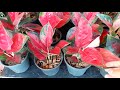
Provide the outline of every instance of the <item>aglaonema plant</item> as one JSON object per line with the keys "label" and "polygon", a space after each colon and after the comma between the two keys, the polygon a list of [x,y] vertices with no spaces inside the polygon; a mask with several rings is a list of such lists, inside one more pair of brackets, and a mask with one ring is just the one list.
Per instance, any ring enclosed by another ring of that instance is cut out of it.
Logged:
{"label": "aglaonema plant", "polygon": [[[85,18],[85,16],[78,12],[75,12],[71,15],[73,15],[72,18],[72,20],[75,25],[75,27],[73,27],[70,29],[69,30],[66,37],[67,41],[70,41],[71,43],[71,45],[65,48],[67,49],[63,50],[65,51],[67,57],[66,58],[68,57],[68,60],[69,64],[70,64],[75,67],[78,67],[79,68],[88,66],[90,63],[88,64],[84,62],[83,57],[80,57],[83,55],[80,55],[84,53],[81,53],[85,51],[83,50],[90,49],[88,48],[92,49],[93,53],[97,52],[96,51],[95,47],[98,47],[99,46],[100,38],[99,36],[98,36],[94,38],[93,37],[93,31],[91,26],[89,22],[91,22]],[[97,63],[99,62],[95,62],[93,63]]]}
{"label": "aglaonema plant", "polygon": [[[81,61],[86,63],[92,65],[104,68],[106,68],[105,64],[107,63],[107,62],[120,60],[117,56],[110,51],[105,48],[102,48],[98,47],[100,43],[101,32],[102,30],[97,27],[93,27],[93,25],[97,26],[95,24],[91,25],[89,22],[89,21],[85,16],[80,13],[77,12],[77,15],[79,15],[77,18],[79,17],[79,21],[78,19],[75,20],[78,20],[74,27],[69,30],[67,34],[67,40],[72,42],[71,46],[68,46],[65,51],[66,51],[66,55],[71,56],[72,56],[71,60],[73,61],[71,62],[81,63]],[[95,30],[97,33],[97,34],[94,38]],[[98,33],[99,31],[99,35]]]}
{"label": "aglaonema plant", "polygon": [[7,30],[5,28],[2,22],[0,22],[0,60],[3,60],[1,61],[5,63],[3,64],[10,65],[8,66],[13,65],[20,64],[22,60],[22,56],[25,57],[23,56],[27,54],[25,54],[27,49],[24,46],[28,38],[27,35],[26,35],[19,33],[14,33],[10,32]]}
{"label": "aglaonema plant", "polygon": [[120,51],[119,47],[120,45],[120,41],[119,37],[120,37],[119,33],[120,29],[120,21],[119,23],[120,20],[119,15],[119,11],[117,15],[117,16],[113,18],[113,21],[112,19],[109,15],[101,14],[99,14],[97,15],[100,20],[107,25],[109,29],[105,35],[103,36],[106,37],[104,41],[106,42],[105,46],[104,47],[109,50],[113,53],[119,57],[120,55]]}
{"label": "aglaonema plant", "polygon": [[[38,60],[37,61],[36,63],[40,66],[39,67],[46,69],[48,69],[53,68],[59,64],[61,60],[60,61],[61,55],[61,49],[68,45],[69,44],[68,42],[64,40],[60,40],[60,42],[56,45],[54,46],[50,45],[54,42],[53,41],[52,39],[55,31],[55,28],[54,30],[52,26],[49,22],[43,26],[40,32],[40,34],[36,34],[32,32],[27,32],[27,34],[29,37],[28,46],[30,50]],[[40,64],[41,62],[42,64],[42,65]]]}

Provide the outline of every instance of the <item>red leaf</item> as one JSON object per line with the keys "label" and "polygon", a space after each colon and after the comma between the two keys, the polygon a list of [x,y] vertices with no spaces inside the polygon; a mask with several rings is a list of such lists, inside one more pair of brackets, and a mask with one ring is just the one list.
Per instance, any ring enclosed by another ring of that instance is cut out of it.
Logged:
{"label": "red leaf", "polygon": [[34,46],[35,47],[39,50],[41,50],[41,49],[46,52],[47,52],[47,49],[43,43],[42,45],[42,43],[36,35],[29,32],[27,32],[27,34],[30,38],[31,41]]}
{"label": "red leaf", "polygon": [[61,20],[59,17],[54,14],[54,12],[42,12],[41,14],[40,12],[39,19],[40,23],[41,21],[42,26],[46,25],[48,22],[51,24],[52,28],[55,28],[56,26]]}
{"label": "red leaf", "polygon": [[100,37],[100,42],[101,44],[105,42],[105,39],[107,35],[109,32],[108,31],[104,29]]}
{"label": "red leaf", "polygon": [[18,25],[22,18],[24,14],[24,12],[23,12],[19,14],[19,12],[15,12],[15,19],[13,23],[13,25],[15,25],[17,29],[18,27]]}
{"label": "red leaf", "polygon": [[71,59],[74,60],[72,61],[76,63],[80,61],[76,58],[78,57],[72,56],[71,55]]}
{"label": "red leaf", "polygon": [[58,44],[56,46],[60,48],[61,49],[70,44],[70,43],[65,40],[60,40]]}
{"label": "red leaf", "polygon": [[12,22],[13,23],[15,19],[15,12],[8,12],[8,14]]}
{"label": "red leaf", "polygon": [[[70,19],[71,14],[69,13],[71,12],[61,12],[63,13],[63,17],[61,18],[62,20],[57,24],[56,28],[60,28],[66,24]],[[59,13],[59,12],[58,11],[58,13]],[[59,16],[59,18],[60,18],[60,17]]]}
{"label": "red leaf", "polygon": [[11,20],[13,25],[17,28],[18,28],[18,25],[22,18],[25,12],[20,12],[22,13],[18,12],[8,12],[8,14]]}
{"label": "red leaf", "polygon": [[81,14],[80,12],[72,12],[72,16],[71,19],[74,25],[77,26],[78,26],[79,20],[80,22]]}
{"label": "red leaf", "polygon": [[105,65],[107,62],[116,61],[120,61],[120,58],[118,57],[114,54],[108,50],[103,48],[98,48],[97,50],[99,51],[103,58],[104,62]]}
{"label": "red leaf", "polygon": [[11,48],[12,43],[13,44],[12,40],[3,26],[1,22],[0,23],[0,48],[3,50],[10,50]]}
{"label": "red leaf", "polygon": [[94,24],[95,20],[94,22],[96,15],[100,12],[84,12],[84,16],[85,16],[89,23],[90,25],[93,21]]}
{"label": "red leaf", "polygon": [[16,33],[13,37],[12,39],[13,43],[11,47],[11,50],[6,51],[9,53],[12,52],[17,52],[21,50],[27,40],[27,36],[20,33]]}
{"label": "red leaf", "polygon": [[80,48],[85,48],[92,40],[92,29],[90,25],[89,25],[87,20],[83,17],[82,16],[79,22],[78,29],[76,32],[75,39],[75,45]]}
{"label": "red leaf", "polygon": [[79,51],[81,58],[81,60],[89,64],[96,66],[103,66],[103,59],[101,55],[98,50],[97,50],[94,48],[88,48],[84,49],[84,51],[80,51],[79,49]]}
{"label": "red leaf", "polygon": [[59,55],[61,51],[61,49],[59,47],[55,46],[54,48],[50,50],[50,53]]}
{"label": "red leaf", "polygon": [[38,49],[34,47],[30,41],[28,41],[28,46],[31,51],[32,51],[36,58],[38,58],[40,60],[45,60],[46,56],[43,55]]}
{"label": "red leaf", "polygon": [[24,24],[22,27],[32,31],[36,31],[40,32],[42,28],[43,27],[37,24],[29,23],[28,24]]}
{"label": "red leaf", "polygon": [[99,36],[100,32],[98,30],[98,29],[100,25],[98,24],[94,24],[93,23],[92,28],[93,33],[97,33]]}
{"label": "red leaf", "polygon": [[14,30],[15,27],[13,27],[15,26],[11,24],[2,20],[1,21],[2,23],[5,28],[12,30]]}
{"label": "red leaf", "polygon": [[40,39],[41,41],[47,48],[50,47],[53,41],[52,38],[54,34],[53,29],[50,24],[49,22],[45,25],[44,25],[40,33]]}
{"label": "red leaf", "polygon": [[80,48],[69,46],[68,45],[66,52],[67,50],[66,54],[73,54],[78,53],[79,49]]}
{"label": "red leaf", "polygon": [[77,32],[77,27],[73,27],[69,29],[67,33],[66,38],[67,40],[71,40],[75,38],[76,30]]}
{"label": "red leaf", "polygon": [[15,54],[14,57],[7,57],[7,60],[5,61],[10,61],[15,63],[20,64],[22,60],[21,57],[21,55],[19,54]]}

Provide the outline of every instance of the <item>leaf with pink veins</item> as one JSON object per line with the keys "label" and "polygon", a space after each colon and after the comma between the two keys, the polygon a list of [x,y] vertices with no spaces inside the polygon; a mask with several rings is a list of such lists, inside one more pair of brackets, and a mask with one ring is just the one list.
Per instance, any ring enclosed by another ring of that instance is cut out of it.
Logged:
{"label": "leaf with pink veins", "polygon": [[11,48],[12,43],[13,45],[13,41],[12,40],[3,26],[1,22],[0,23],[0,48],[3,50],[10,50]]}

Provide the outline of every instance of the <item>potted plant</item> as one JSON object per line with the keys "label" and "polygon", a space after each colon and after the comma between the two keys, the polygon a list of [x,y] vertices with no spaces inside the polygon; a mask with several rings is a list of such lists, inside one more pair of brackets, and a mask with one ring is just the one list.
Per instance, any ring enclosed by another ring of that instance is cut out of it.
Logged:
{"label": "potted plant", "polygon": [[40,12],[39,16],[39,20],[42,25],[43,26],[49,22],[51,25],[53,29],[58,29],[54,31],[56,32],[55,33],[53,37],[53,44],[51,45],[53,45],[57,44],[60,40],[62,36],[62,34],[59,29],[65,25],[65,24],[69,22],[71,14],[70,12]]}
{"label": "potted plant", "polygon": [[[73,12],[72,15],[72,19],[71,17],[73,24],[74,22],[75,27],[70,28],[67,34],[66,39],[67,41],[71,42],[70,46],[68,46],[65,48],[64,49],[64,60],[67,66],[67,68],[70,74],[74,75],[75,76],[79,76],[83,75],[90,66],[91,66],[90,63],[86,63],[86,60],[83,59],[87,59],[91,58],[90,56],[88,57],[84,56],[85,52],[88,50],[93,51],[91,52],[92,54],[96,53],[96,51],[95,47],[98,47],[100,42],[100,38],[99,36],[95,37],[93,37],[93,30],[91,26],[93,24],[91,23],[90,22],[95,19],[92,17],[90,17],[86,19],[84,15],[79,12]],[[95,18],[95,15],[94,16]],[[91,18],[93,19],[90,19]],[[89,19],[91,20],[88,20]]]}
{"label": "potted plant", "polygon": [[[97,15],[100,20],[108,27],[108,30],[105,35],[104,31],[103,33],[104,35],[103,36],[105,44],[104,47],[105,49],[109,50],[109,53],[112,53],[116,59],[115,61],[120,60],[119,58],[120,56],[120,48],[119,50],[120,44],[120,38],[119,40],[120,36],[120,32],[119,34],[120,30],[119,27],[120,29],[120,24],[119,20],[120,22],[119,13],[115,16],[117,17],[112,18],[108,15],[104,14],[99,14]],[[105,68],[103,68],[101,69],[100,70],[101,73],[104,77],[106,73],[105,71]],[[109,61],[113,61],[109,58],[107,58],[111,60],[107,60]]]}
{"label": "potted plant", "polygon": [[54,30],[49,22],[43,26],[40,32],[40,34],[33,32],[27,32],[27,34],[29,37],[28,46],[30,50],[33,54],[35,56],[34,61],[35,65],[41,70],[42,70],[43,73],[49,76],[52,76],[56,74],[59,70],[59,68],[61,64],[63,59],[63,55],[61,51],[61,49],[69,44],[69,43],[64,40],[61,40],[57,45],[53,46],[51,46],[51,45],[53,41],[52,39],[55,32],[55,28]]}
{"label": "potted plant", "polygon": [[5,29],[1,21],[0,22],[0,58],[1,62],[0,63],[6,67],[17,73],[21,73],[26,71],[27,70],[29,66],[28,55],[27,50],[25,44],[28,38],[27,36],[21,33],[16,32],[12,32],[8,30]]}

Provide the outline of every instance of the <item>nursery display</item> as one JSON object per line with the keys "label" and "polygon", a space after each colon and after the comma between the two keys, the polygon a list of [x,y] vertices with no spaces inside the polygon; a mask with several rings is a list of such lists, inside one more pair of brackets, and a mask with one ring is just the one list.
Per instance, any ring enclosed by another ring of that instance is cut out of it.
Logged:
{"label": "nursery display", "polygon": [[116,68],[114,67],[108,67],[105,65],[109,62],[114,61],[120,61],[120,12],[0,12],[0,71],[2,71],[5,67],[10,69],[11,70],[16,73],[22,73],[29,69],[29,65],[30,67],[29,58],[29,53],[33,56],[32,60],[38,70],[42,71],[45,75],[49,76],[53,76],[57,74],[62,63],[64,61],[67,69],[69,73],[76,77],[76,76],[80,76],[84,75],[87,70],[92,66],[100,70],[100,73],[104,78],[106,74],[109,74],[104,70],[111,68]]}

